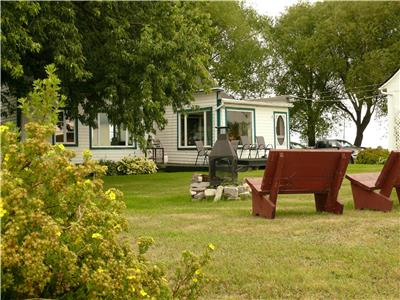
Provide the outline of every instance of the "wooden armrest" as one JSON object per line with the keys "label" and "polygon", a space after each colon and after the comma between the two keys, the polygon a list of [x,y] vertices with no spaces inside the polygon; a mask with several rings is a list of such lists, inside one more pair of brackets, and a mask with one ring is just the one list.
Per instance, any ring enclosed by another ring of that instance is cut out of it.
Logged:
{"label": "wooden armrest", "polygon": [[346,178],[350,180],[351,182],[352,183],[367,189],[372,190],[376,188],[375,184],[377,179],[379,175],[379,173],[363,173],[359,174],[356,174],[346,175]]}
{"label": "wooden armrest", "polygon": [[247,178],[245,179],[246,181],[252,189],[255,189],[257,191],[261,191],[262,177],[255,177],[253,178]]}

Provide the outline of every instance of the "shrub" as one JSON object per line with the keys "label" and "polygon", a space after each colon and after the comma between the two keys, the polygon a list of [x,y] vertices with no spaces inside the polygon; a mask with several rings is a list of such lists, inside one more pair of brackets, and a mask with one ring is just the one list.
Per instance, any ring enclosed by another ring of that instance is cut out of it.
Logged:
{"label": "shrub", "polygon": [[118,164],[116,161],[108,160],[99,160],[99,164],[102,166],[106,166],[107,168],[106,172],[105,174],[109,176],[119,175],[117,168]]}
{"label": "shrub", "polygon": [[201,286],[205,281],[201,269],[210,259],[211,244],[202,256],[198,257],[189,252],[185,252],[175,277],[168,281],[162,268],[146,259],[144,255],[153,242],[151,238],[138,238],[138,254],[133,250],[128,242],[120,237],[120,233],[128,227],[122,213],[125,206],[122,192],[116,189],[104,191],[102,177],[106,169],[91,158],[91,151],[85,151],[83,164],[75,165],[70,162],[75,153],[59,145],[51,145],[48,138],[53,132],[57,116],[57,108],[63,101],[58,95],[60,81],[54,74],[55,70],[54,66],[47,66],[48,79],[34,81],[34,92],[29,94],[28,100],[22,99],[22,109],[29,122],[25,125],[26,139],[19,143],[19,132],[11,125],[0,127],[1,137],[1,197],[0,201],[2,266],[1,271],[1,290],[3,299],[47,298],[68,299],[130,299],[145,298],[168,299],[179,296],[194,298],[199,294]]}
{"label": "shrub", "polygon": [[357,156],[356,163],[361,164],[384,164],[388,158],[389,154],[390,154],[388,150],[387,149],[379,148],[374,149],[370,148],[368,148],[359,152]]}
{"label": "shrub", "polygon": [[119,174],[124,175],[150,174],[157,172],[157,167],[154,161],[143,157],[133,157],[127,156],[117,163],[117,169]]}

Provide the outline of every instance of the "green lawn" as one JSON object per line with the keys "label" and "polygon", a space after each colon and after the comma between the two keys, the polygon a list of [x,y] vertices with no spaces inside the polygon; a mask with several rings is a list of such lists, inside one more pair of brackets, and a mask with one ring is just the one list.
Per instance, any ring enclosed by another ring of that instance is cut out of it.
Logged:
{"label": "green lawn", "polygon": [[[345,178],[340,193],[340,201],[345,204],[344,215],[335,215],[315,212],[313,195],[280,195],[278,199],[276,219],[270,220],[251,216],[251,201],[192,202],[189,197],[189,185],[192,173],[159,173],[154,175],[106,177],[106,186],[119,188],[125,193],[129,225],[129,234],[133,241],[140,235],[150,235],[156,239],[156,246],[149,251],[148,256],[172,268],[179,259],[181,251],[187,249],[200,253],[210,241],[216,245],[213,262],[206,270],[213,278],[205,292],[204,299],[263,299],[278,298],[301,299],[400,299],[400,206],[393,192],[394,210],[388,213],[354,210],[349,182]],[[381,170],[379,166],[349,165],[349,173]],[[239,174],[241,178],[248,176],[262,176],[262,170]]]}

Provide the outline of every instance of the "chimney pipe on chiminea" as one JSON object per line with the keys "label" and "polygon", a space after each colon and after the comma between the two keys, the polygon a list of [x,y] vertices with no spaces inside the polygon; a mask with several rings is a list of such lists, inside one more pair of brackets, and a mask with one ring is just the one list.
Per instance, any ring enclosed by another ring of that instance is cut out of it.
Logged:
{"label": "chimney pipe on chiminea", "polygon": [[227,131],[229,127],[216,127],[218,132],[218,138],[213,147],[209,155],[209,170],[210,186],[216,186],[225,183],[237,184],[237,161],[238,159],[236,151],[233,148],[229,140]]}

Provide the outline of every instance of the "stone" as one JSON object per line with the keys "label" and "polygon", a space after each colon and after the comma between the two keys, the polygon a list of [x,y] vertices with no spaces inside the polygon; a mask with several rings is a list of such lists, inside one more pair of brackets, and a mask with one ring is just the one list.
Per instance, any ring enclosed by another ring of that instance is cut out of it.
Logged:
{"label": "stone", "polygon": [[199,200],[200,200],[204,198],[205,196],[204,192],[200,192],[198,193],[192,197],[194,198],[192,199]]}
{"label": "stone", "polygon": [[190,193],[192,197],[198,193],[192,190],[190,190]]}
{"label": "stone", "polygon": [[210,198],[215,197],[216,193],[216,189],[206,189],[204,192],[206,198]]}
{"label": "stone", "polygon": [[194,174],[193,173],[191,182],[194,183],[199,183],[203,181],[202,179],[203,179],[201,174]]}
{"label": "stone", "polygon": [[198,183],[193,183],[190,185],[190,189],[193,191],[197,192],[201,192],[205,190],[206,188],[210,186],[210,183],[208,182],[196,182]]}
{"label": "stone", "polygon": [[238,185],[238,192],[239,194],[243,193],[247,191],[245,186],[244,185],[240,185],[239,187]]}
{"label": "stone", "polygon": [[247,191],[245,192],[243,192],[239,194],[240,199],[244,199],[243,200],[251,198],[251,193]]}
{"label": "stone", "polygon": [[225,186],[223,192],[224,196],[226,196],[228,198],[234,198],[234,199],[238,198],[238,188],[235,186]]}
{"label": "stone", "polygon": [[245,182],[243,185],[243,186],[247,191],[251,193],[251,189],[249,185]]}
{"label": "stone", "polygon": [[223,186],[218,186],[216,190],[216,195],[215,193],[214,201],[219,201],[221,200],[224,188]]}

